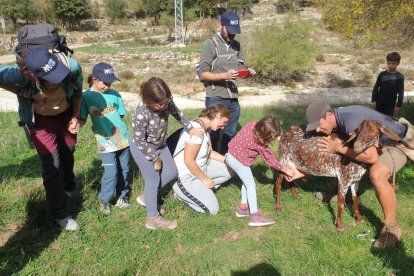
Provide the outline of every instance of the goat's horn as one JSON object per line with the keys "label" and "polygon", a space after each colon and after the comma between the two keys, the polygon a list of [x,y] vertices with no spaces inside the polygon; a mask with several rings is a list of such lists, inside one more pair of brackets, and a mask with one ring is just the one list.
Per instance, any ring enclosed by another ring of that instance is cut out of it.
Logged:
{"label": "goat's horn", "polygon": [[356,137],[357,136],[355,132],[352,132],[351,135],[346,142],[347,143],[348,143],[355,139]]}

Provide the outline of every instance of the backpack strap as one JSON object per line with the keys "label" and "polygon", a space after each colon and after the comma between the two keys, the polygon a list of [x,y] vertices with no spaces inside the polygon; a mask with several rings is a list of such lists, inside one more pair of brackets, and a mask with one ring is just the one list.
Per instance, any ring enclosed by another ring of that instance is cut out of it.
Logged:
{"label": "backpack strap", "polygon": [[219,55],[219,50],[218,43],[215,37],[213,36],[211,39],[213,45],[216,53],[216,57],[213,59],[212,64],[210,70],[210,72],[213,72],[213,69],[215,64],[218,59]]}

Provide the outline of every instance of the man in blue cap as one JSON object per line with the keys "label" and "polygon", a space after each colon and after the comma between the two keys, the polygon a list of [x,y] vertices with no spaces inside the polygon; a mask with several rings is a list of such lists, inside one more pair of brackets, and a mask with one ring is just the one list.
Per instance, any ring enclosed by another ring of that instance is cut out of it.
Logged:
{"label": "man in blue cap", "polygon": [[68,215],[68,196],[72,195],[76,188],[73,170],[74,164],[74,153],[78,130],[80,126],[79,119],[83,79],[82,71],[78,62],[59,53],[53,54],[46,49],[32,48],[23,53],[22,57],[18,56],[17,65],[7,66],[0,66],[0,87],[10,91],[18,95],[20,120],[19,125],[24,126],[32,144],[36,149],[41,161],[43,183],[46,191],[46,200],[52,216],[63,229],[70,231],[76,231],[79,227],[75,220]]}
{"label": "man in blue cap", "polygon": [[[239,42],[235,40],[236,34],[240,34],[240,20],[238,15],[233,11],[226,11],[220,17],[220,31],[205,42],[201,52],[200,60],[201,74],[201,81],[203,81],[206,88],[206,107],[216,103],[222,104],[229,108],[232,113],[232,117],[223,130],[220,149],[218,146],[220,131],[211,132],[211,141],[214,150],[224,155],[228,149],[227,143],[235,136],[240,112],[240,106],[238,100],[238,91],[236,79],[239,75],[238,70],[245,69],[243,56]],[[250,74],[256,74],[254,70],[248,69]]]}

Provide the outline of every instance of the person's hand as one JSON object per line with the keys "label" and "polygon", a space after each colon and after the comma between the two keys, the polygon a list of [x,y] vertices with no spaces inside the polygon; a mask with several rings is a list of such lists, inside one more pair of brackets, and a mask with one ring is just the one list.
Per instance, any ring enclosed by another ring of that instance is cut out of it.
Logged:
{"label": "person's hand", "polygon": [[213,180],[207,177],[206,177],[202,179],[203,184],[208,188],[210,189],[214,187],[215,184]]}
{"label": "person's hand", "polygon": [[80,126],[80,122],[78,118],[76,117],[72,117],[69,122],[68,125],[68,131],[72,134],[77,134],[79,132]]}
{"label": "person's hand", "polygon": [[304,174],[298,170],[296,169],[294,169],[294,174],[291,176],[285,176],[285,180],[289,182],[290,182],[297,179],[305,177],[305,174]]}
{"label": "person's hand", "polygon": [[191,136],[197,136],[201,138],[203,138],[204,134],[204,132],[202,128],[197,128],[193,127],[190,131],[189,134],[191,139]]}
{"label": "person's hand", "polygon": [[290,177],[294,175],[295,171],[295,170],[288,166],[284,166],[281,171],[286,175]]}
{"label": "person's hand", "polygon": [[394,110],[394,111],[398,113],[399,111],[400,113],[401,108],[396,106]]}
{"label": "person's hand", "polygon": [[376,107],[376,102],[372,102],[371,104],[373,109],[377,108]]}
{"label": "person's hand", "polygon": [[257,71],[251,68],[248,68],[250,75],[256,75],[257,72],[255,72]]}
{"label": "person's hand", "polygon": [[162,160],[159,158],[154,162],[153,163],[155,171],[159,171],[157,172],[161,171],[162,167],[163,163],[162,165]]}
{"label": "person's hand", "polygon": [[226,72],[225,75],[224,79],[227,80],[235,80],[237,78],[238,74],[239,73],[235,70],[230,70]]}
{"label": "person's hand", "polygon": [[323,152],[327,152],[334,153],[338,152],[340,148],[342,148],[343,145],[341,140],[337,138],[325,137],[318,139],[318,141],[317,146],[319,147],[319,151]]}

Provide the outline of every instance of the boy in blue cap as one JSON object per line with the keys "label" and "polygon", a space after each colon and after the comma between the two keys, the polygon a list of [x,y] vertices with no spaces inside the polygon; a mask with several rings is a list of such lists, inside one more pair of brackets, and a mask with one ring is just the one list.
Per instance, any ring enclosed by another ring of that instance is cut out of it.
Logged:
{"label": "boy in blue cap", "polygon": [[91,78],[91,87],[84,92],[81,107],[80,117],[82,127],[85,123],[89,113],[93,124],[92,130],[94,131],[100,156],[104,170],[99,196],[100,204],[100,211],[107,216],[111,213],[110,207],[110,203],[115,191],[118,199],[115,205],[121,208],[129,207],[128,198],[129,189],[128,184],[129,160],[129,136],[127,127],[123,119],[127,112],[126,112],[122,98],[116,90],[111,89],[112,83],[118,79],[115,75],[112,66],[104,62],[100,62],[93,67]]}
{"label": "boy in blue cap", "polygon": [[[226,11],[220,17],[220,31],[204,43],[200,58],[201,76],[201,81],[203,81],[206,88],[206,100],[205,105],[208,107],[216,103],[222,104],[228,108],[232,113],[231,119],[224,128],[220,148],[218,148],[219,135],[220,131],[215,131],[211,132],[211,141],[214,150],[224,155],[228,149],[227,143],[236,135],[237,126],[240,115],[240,106],[238,100],[238,90],[236,80],[238,76],[238,70],[245,69],[243,56],[239,42],[235,40],[236,34],[240,34],[240,20],[238,15],[232,11]],[[249,69],[251,75],[256,74],[255,70]]]}

